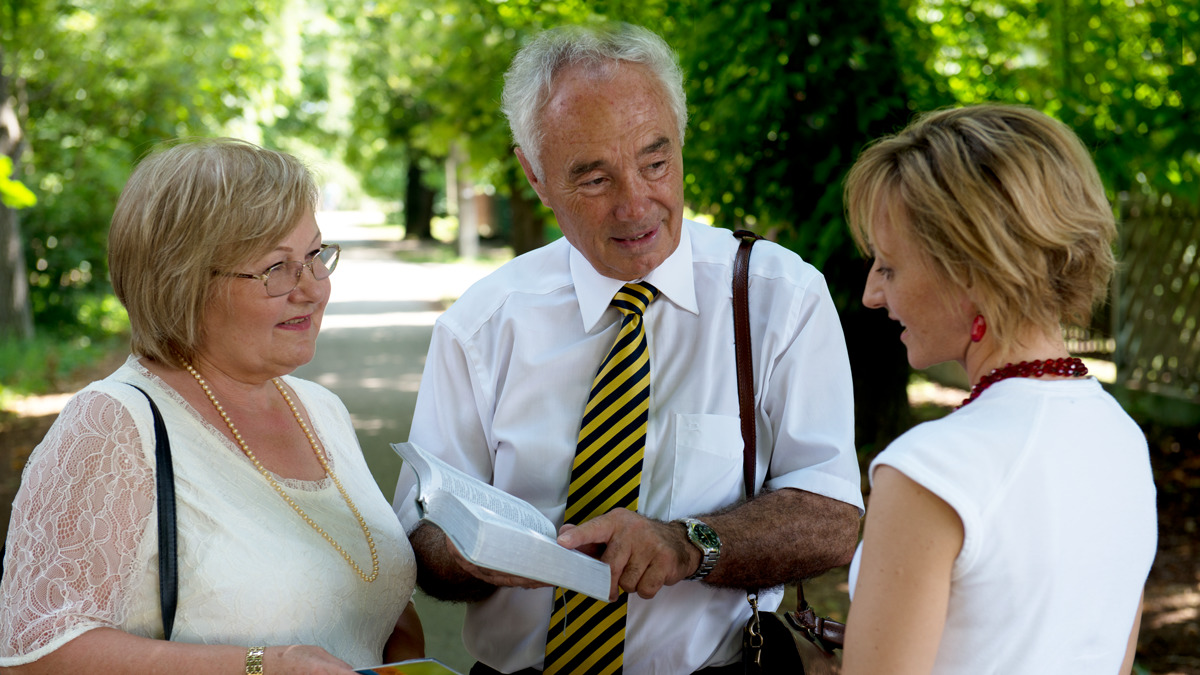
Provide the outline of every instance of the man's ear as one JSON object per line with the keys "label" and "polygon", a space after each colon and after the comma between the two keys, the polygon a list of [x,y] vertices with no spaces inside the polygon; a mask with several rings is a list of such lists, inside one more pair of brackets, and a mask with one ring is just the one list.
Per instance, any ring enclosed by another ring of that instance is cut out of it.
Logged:
{"label": "man's ear", "polygon": [[547,204],[542,192],[543,183],[539,181],[523,151],[520,147],[516,147],[514,152],[528,181],[538,195],[542,203],[549,208],[549,204]]}

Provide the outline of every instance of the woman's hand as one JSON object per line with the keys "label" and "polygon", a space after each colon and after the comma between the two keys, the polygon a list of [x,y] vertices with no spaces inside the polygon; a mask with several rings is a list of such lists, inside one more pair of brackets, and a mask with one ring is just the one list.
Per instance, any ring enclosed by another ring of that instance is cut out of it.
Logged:
{"label": "woman's hand", "polygon": [[354,673],[354,668],[345,662],[333,656],[320,647],[305,645],[293,645],[278,647],[266,647],[263,658],[263,674],[268,675],[286,674],[305,675],[346,675]]}
{"label": "woman's hand", "polygon": [[[34,662],[6,670],[14,675],[52,675],[65,672],[142,673],[182,673],[223,675],[244,672],[248,647],[231,645],[206,645],[167,641],[137,636],[111,628],[96,628],[86,632]],[[348,664],[336,658],[320,647],[304,645],[267,646],[263,659],[263,672],[267,675],[353,675],[354,669]]]}

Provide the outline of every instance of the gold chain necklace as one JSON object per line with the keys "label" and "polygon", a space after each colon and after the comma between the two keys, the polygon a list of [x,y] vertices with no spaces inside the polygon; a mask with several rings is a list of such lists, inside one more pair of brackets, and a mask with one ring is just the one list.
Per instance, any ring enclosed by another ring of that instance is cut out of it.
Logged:
{"label": "gold chain necklace", "polygon": [[308,440],[319,462],[356,518],[366,538],[372,559],[372,573],[368,576],[343,548],[297,504],[263,466],[248,446],[204,379],[190,363],[184,360],[183,365],[196,380],[220,416],[224,421],[243,452],[274,489],[304,521],[326,540],[346,561],[366,583],[371,583],[377,578],[379,570],[378,556],[372,535],[362,515],[328,464],[316,440],[287,392],[277,377],[271,380],[283,397]]}

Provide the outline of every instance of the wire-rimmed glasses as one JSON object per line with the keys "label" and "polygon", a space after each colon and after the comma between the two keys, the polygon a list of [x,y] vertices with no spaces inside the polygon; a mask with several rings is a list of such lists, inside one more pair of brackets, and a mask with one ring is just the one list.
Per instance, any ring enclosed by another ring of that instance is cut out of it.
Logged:
{"label": "wire-rimmed glasses", "polygon": [[261,274],[233,273],[229,276],[240,278],[262,280],[268,296],[277,297],[290,294],[299,285],[304,268],[308,268],[316,280],[323,280],[329,277],[336,268],[340,257],[340,246],[336,244],[327,244],[321,246],[317,253],[303,262],[297,261],[283,261],[272,266]]}

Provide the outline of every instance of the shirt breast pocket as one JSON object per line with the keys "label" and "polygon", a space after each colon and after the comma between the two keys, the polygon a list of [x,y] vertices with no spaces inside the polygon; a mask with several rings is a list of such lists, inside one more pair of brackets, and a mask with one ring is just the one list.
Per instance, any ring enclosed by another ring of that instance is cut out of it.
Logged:
{"label": "shirt breast pocket", "polygon": [[675,447],[671,491],[670,520],[713,511],[736,502],[744,492],[742,475],[743,449],[739,417],[707,414],[676,414]]}

